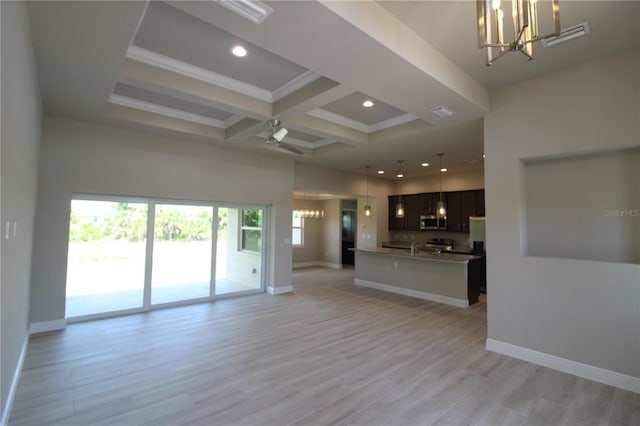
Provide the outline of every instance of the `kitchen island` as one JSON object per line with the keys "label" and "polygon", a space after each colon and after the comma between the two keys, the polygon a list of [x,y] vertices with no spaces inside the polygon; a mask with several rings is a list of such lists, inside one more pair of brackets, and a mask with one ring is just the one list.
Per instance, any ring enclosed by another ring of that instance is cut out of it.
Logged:
{"label": "kitchen island", "polygon": [[459,307],[467,307],[471,304],[478,302],[482,277],[482,257],[467,254],[424,252],[411,253],[411,251],[386,248],[376,248],[374,249],[357,249],[356,254],[354,283],[358,285],[447,304]]}

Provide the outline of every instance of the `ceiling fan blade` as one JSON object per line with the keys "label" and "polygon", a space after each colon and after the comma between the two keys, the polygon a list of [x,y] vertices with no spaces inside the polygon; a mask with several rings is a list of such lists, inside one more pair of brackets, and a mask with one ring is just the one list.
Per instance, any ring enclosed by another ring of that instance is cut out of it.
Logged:
{"label": "ceiling fan blade", "polygon": [[305,153],[293,146],[283,142],[280,142],[276,145],[279,147],[286,150],[299,155],[303,155]]}
{"label": "ceiling fan blade", "polygon": [[283,140],[286,135],[287,135],[288,131],[285,127],[282,128],[273,133],[272,137],[279,142]]}

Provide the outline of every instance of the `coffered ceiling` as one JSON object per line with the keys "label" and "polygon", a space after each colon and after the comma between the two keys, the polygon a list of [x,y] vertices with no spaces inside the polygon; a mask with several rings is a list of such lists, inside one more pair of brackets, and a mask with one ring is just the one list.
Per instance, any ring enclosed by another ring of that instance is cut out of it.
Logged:
{"label": "coffered ceiling", "polygon": [[[561,21],[564,27],[589,20],[593,32],[589,36],[547,49],[537,45],[532,63],[516,55],[509,55],[487,69],[483,54],[477,47],[474,1],[319,2],[313,1],[264,2],[272,11],[260,25],[223,7],[220,1],[130,2],[45,2],[29,2],[32,31],[44,108],[47,113],[181,137],[230,148],[281,156],[320,166],[361,173],[365,164],[390,171],[385,176],[392,178],[399,159],[405,159],[403,170],[408,177],[438,172],[419,165],[425,161],[435,164],[438,152],[445,152],[450,171],[482,168],[483,135],[482,118],[489,110],[491,89],[640,45],[640,2],[561,2]],[[265,121],[278,117],[289,131],[285,141],[305,152],[298,156],[265,142],[269,132]],[[454,113],[452,117],[440,117],[432,111],[442,105]],[[230,50],[240,44],[249,54],[236,58]],[[362,106],[368,99],[374,106]]]}

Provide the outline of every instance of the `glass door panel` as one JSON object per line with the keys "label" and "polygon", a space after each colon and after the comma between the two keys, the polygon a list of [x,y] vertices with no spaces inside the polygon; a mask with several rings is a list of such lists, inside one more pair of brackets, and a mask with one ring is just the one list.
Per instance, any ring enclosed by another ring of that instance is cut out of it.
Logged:
{"label": "glass door panel", "polygon": [[151,281],[151,304],[155,305],[193,299],[210,297],[211,275],[213,207],[164,204],[155,204],[155,211],[152,274]]}
{"label": "glass door panel", "polygon": [[220,207],[218,212],[216,264],[215,287],[215,294],[219,295],[258,290],[262,289],[262,267],[263,237],[264,231],[263,224],[264,208],[244,208]]}
{"label": "glass door panel", "polygon": [[144,203],[80,200],[72,200],[71,205],[66,286],[66,317],[70,318],[138,308],[143,307],[147,220],[148,205]]}

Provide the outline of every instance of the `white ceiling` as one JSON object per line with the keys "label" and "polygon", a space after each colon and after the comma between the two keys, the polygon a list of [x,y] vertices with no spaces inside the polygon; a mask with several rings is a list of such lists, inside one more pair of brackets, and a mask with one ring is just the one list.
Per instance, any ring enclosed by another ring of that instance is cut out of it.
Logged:
{"label": "white ceiling", "polygon": [[[45,2],[29,2],[32,31],[44,108],[47,113],[188,138],[220,146],[293,158],[298,161],[362,174],[365,164],[388,170],[387,177],[392,178],[399,159],[404,159],[403,170],[408,177],[437,173],[437,168],[419,166],[424,161],[437,164],[437,152],[445,152],[447,167],[452,171],[482,168],[483,135],[482,116],[490,110],[490,90],[627,49],[640,47],[640,1],[561,1],[560,16],[563,28],[589,20],[592,34],[548,49],[535,44],[533,62],[513,52],[486,68],[484,52],[477,48],[476,5],[472,1],[315,2],[266,2],[274,11],[260,26],[211,1],[141,2]],[[290,131],[285,141],[302,149],[306,154],[298,156],[264,143],[266,132],[265,120],[277,116]],[[452,118],[439,118],[431,109],[444,105],[456,112]],[[236,58],[229,49],[240,43],[250,52],[246,58]],[[366,98],[376,103],[371,109],[361,105]]]}

